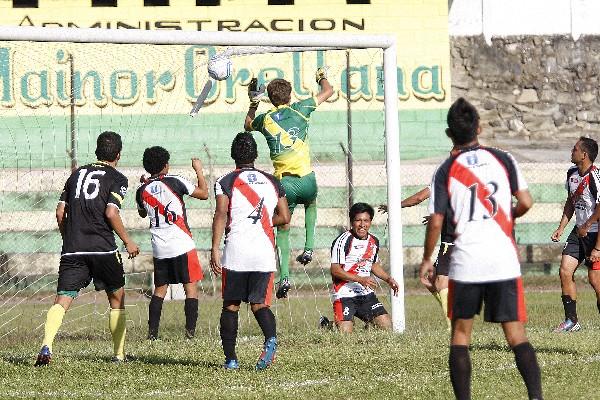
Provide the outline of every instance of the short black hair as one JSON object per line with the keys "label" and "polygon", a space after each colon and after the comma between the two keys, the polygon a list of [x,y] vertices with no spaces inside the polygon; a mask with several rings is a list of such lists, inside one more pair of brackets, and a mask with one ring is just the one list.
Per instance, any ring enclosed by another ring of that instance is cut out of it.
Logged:
{"label": "short black hair", "polygon": [[352,205],[349,211],[349,215],[350,221],[353,221],[356,215],[362,213],[367,212],[370,216],[371,220],[373,219],[374,215],[374,210],[372,206],[366,203],[360,202],[359,202]]}
{"label": "short black hair", "polygon": [[452,139],[455,144],[460,145],[468,143],[472,141],[476,138],[479,125],[479,115],[475,107],[466,100],[461,97],[452,104],[447,114],[448,136]]}
{"label": "short black hair", "polygon": [[598,154],[598,146],[597,142],[593,139],[586,137],[580,137],[579,139],[581,146],[582,150],[587,153],[588,157],[592,163],[594,162]]}
{"label": "short black hair", "polygon": [[143,156],[143,165],[145,170],[152,175],[160,173],[168,163],[170,158],[170,153],[164,148],[160,146],[153,146],[145,149]]}
{"label": "short black hair", "polygon": [[122,143],[121,136],[115,132],[109,131],[104,131],[98,136],[97,141],[97,146],[95,152],[96,156],[99,161],[105,161],[112,162],[116,160],[118,156],[122,149]]}
{"label": "short black hair", "polygon": [[231,145],[231,157],[238,165],[247,164],[252,164],[256,159],[258,154],[257,149],[257,145],[251,132],[241,132],[236,135]]}

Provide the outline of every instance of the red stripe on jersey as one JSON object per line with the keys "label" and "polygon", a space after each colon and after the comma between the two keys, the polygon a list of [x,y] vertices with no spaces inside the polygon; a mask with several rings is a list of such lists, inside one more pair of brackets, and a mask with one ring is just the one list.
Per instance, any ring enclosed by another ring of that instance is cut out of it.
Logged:
{"label": "red stripe on jersey", "polygon": [[[354,274],[356,274],[356,271],[363,260],[370,260],[373,255],[373,251],[375,247],[375,242],[372,236],[370,235],[369,235],[367,244],[367,248],[360,261],[351,266],[347,272]],[[352,242],[351,241],[350,246],[352,246]]]}
{"label": "red stripe on jersey", "polygon": [[[573,204],[575,204],[583,194],[585,188],[589,186],[589,181],[590,177],[589,172],[587,175],[583,177],[582,181],[579,184],[577,188],[571,197]],[[590,174],[592,170],[593,169],[590,169]]]}
{"label": "red stripe on jersey", "polygon": [[[480,181],[478,177],[468,169],[458,162],[454,162],[450,170],[449,178],[454,178],[466,187],[470,187],[477,184],[477,192],[476,194],[479,201],[491,215],[493,210],[492,203],[488,200],[488,196],[492,194],[484,183]],[[514,242],[513,237],[513,221],[504,211],[499,205],[496,213],[492,218],[510,240]],[[451,195],[450,189],[449,194]]]}
{"label": "red stripe on jersey", "polygon": [[[158,199],[154,197],[145,190],[144,190],[142,194],[142,200],[152,208],[157,208],[159,213],[167,218],[165,211],[165,207]],[[184,219],[181,217],[175,218],[174,224],[192,238],[192,235],[185,223]]]}
{"label": "red stripe on jersey", "polygon": [[[257,193],[244,181],[237,176],[232,188],[236,189],[237,188],[240,192],[250,203],[255,209],[261,200]],[[272,224],[272,220],[269,211],[263,206],[261,210],[261,222],[263,229],[265,233],[272,243],[273,247],[275,246],[275,241]]]}

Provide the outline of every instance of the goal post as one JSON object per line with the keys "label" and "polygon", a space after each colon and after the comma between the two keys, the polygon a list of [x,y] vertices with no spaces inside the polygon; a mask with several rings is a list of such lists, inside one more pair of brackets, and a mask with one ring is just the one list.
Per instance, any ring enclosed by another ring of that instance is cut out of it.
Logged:
{"label": "goal post", "polygon": [[[388,231],[389,266],[392,276],[399,284],[399,296],[391,296],[392,317],[394,331],[401,332],[405,330],[403,262],[402,221],[401,214],[400,140],[399,135],[397,53],[395,36],[388,35],[336,34],[317,35],[319,34],[235,32],[158,31],[130,30],[120,30],[24,27],[0,27],[0,40],[7,41],[94,43],[168,45],[246,46],[266,46],[292,48],[296,51],[320,49],[324,50],[347,49],[383,49],[383,72],[385,155],[385,166],[387,175]],[[184,114],[190,110],[177,110]]]}

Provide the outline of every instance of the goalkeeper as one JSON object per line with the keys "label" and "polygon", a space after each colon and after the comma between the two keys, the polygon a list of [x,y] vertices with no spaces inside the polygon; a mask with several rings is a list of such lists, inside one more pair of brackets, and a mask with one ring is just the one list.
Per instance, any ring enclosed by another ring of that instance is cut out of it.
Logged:
{"label": "goalkeeper", "polygon": [[[311,165],[308,137],[309,117],[318,105],[327,100],[333,93],[333,89],[326,76],[326,69],[322,67],[316,71],[316,81],[320,87],[319,93],[311,98],[290,104],[292,87],[290,83],[283,79],[275,79],[269,83],[266,89],[269,98],[274,107],[267,112],[256,116],[258,105],[265,92],[264,84],[258,87],[256,79],[252,79],[249,86],[250,107],[246,116],[244,127],[247,131],[260,131],[264,136],[268,144],[274,168],[274,174],[281,182],[285,190],[291,214],[298,204],[303,204],[305,208],[305,227],[306,237],[304,251],[295,259],[304,265],[312,261],[317,210],[316,204],[317,188],[315,174]],[[291,287],[289,281],[289,224],[277,228],[276,244],[280,260],[280,278],[276,298],[284,298]]]}

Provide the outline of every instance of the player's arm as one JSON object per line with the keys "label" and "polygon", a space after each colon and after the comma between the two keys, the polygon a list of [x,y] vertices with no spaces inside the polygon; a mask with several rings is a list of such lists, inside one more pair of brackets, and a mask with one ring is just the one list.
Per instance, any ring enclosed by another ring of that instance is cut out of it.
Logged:
{"label": "player's arm", "polygon": [[424,244],[424,251],[419,273],[421,282],[428,288],[432,287],[435,279],[435,272],[431,258],[436,247],[437,241],[440,236],[444,218],[444,215],[439,213],[431,213],[428,224],[427,223],[426,234]]}
{"label": "player's arm", "polygon": [[399,287],[396,281],[382,268],[380,263],[376,261],[372,266],[371,270],[374,275],[379,278],[386,282],[390,286],[395,296],[398,293]]}
{"label": "player's arm", "polygon": [[265,92],[265,84],[258,86],[258,81],[256,78],[252,78],[248,87],[248,94],[250,101],[249,108],[245,119],[244,126],[245,131],[253,131],[252,122],[255,118],[257,109],[260,103],[260,99],[264,96]]}
{"label": "player's arm", "polygon": [[520,217],[527,213],[529,209],[533,206],[533,200],[530,193],[528,189],[522,189],[524,190],[517,191],[514,195],[517,201],[517,203],[513,206],[512,211],[512,215],[515,219]]}
{"label": "player's arm", "polygon": [[419,204],[426,200],[430,197],[430,191],[429,187],[425,187],[425,188],[401,201],[401,208],[411,207]]}
{"label": "player's arm", "polygon": [[[142,218],[146,218],[147,216],[147,211],[144,206],[142,200],[142,194],[143,186],[142,186],[137,189],[136,194],[136,203],[138,215]],[[142,174],[142,178],[139,181],[144,184],[145,178]]]}
{"label": "player's arm", "polygon": [[272,226],[279,226],[287,224],[290,222],[291,216],[286,196],[279,198],[274,214],[272,218]]}
{"label": "player's arm", "polygon": [[320,87],[320,91],[315,97],[317,106],[325,101],[330,98],[333,94],[333,87],[329,82],[327,78],[327,72],[325,66],[317,69],[315,77],[317,82]]}
{"label": "player's arm", "polygon": [[211,270],[217,275],[220,275],[222,271],[222,267],[220,261],[220,252],[219,248],[223,234],[225,230],[227,221],[227,216],[229,204],[229,199],[227,195],[221,194],[216,196],[216,206],[212,224],[212,243],[210,261]]}
{"label": "player's arm", "polygon": [[192,167],[196,173],[197,179],[198,184],[190,195],[192,197],[202,200],[208,199],[208,188],[207,183],[203,174],[202,165],[200,159],[196,158],[192,158]]}
{"label": "player's arm", "polygon": [[140,250],[137,244],[130,238],[128,233],[124,226],[120,215],[120,211],[118,207],[112,203],[108,203],[105,210],[105,216],[107,219],[109,224],[113,230],[119,237],[123,242],[130,258],[134,258],[139,254]]}
{"label": "player's arm", "polygon": [[346,272],[343,268],[342,264],[332,263],[330,267],[330,272],[333,278],[345,281],[350,281],[359,283],[364,286],[374,289],[378,286],[376,280],[369,276],[363,277],[357,275]]}
{"label": "player's arm", "polygon": [[56,213],[56,219],[59,231],[60,231],[61,235],[61,237],[64,237],[64,226],[66,211],[66,202],[62,201],[61,201],[57,204]]}
{"label": "player's arm", "polygon": [[570,194],[569,194],[566,201],[563,209],[563,213],[560,221],[559,226],[553,233],[551,236],[551,241],[558,242],[565,228],[574,214],[574,206]]}

